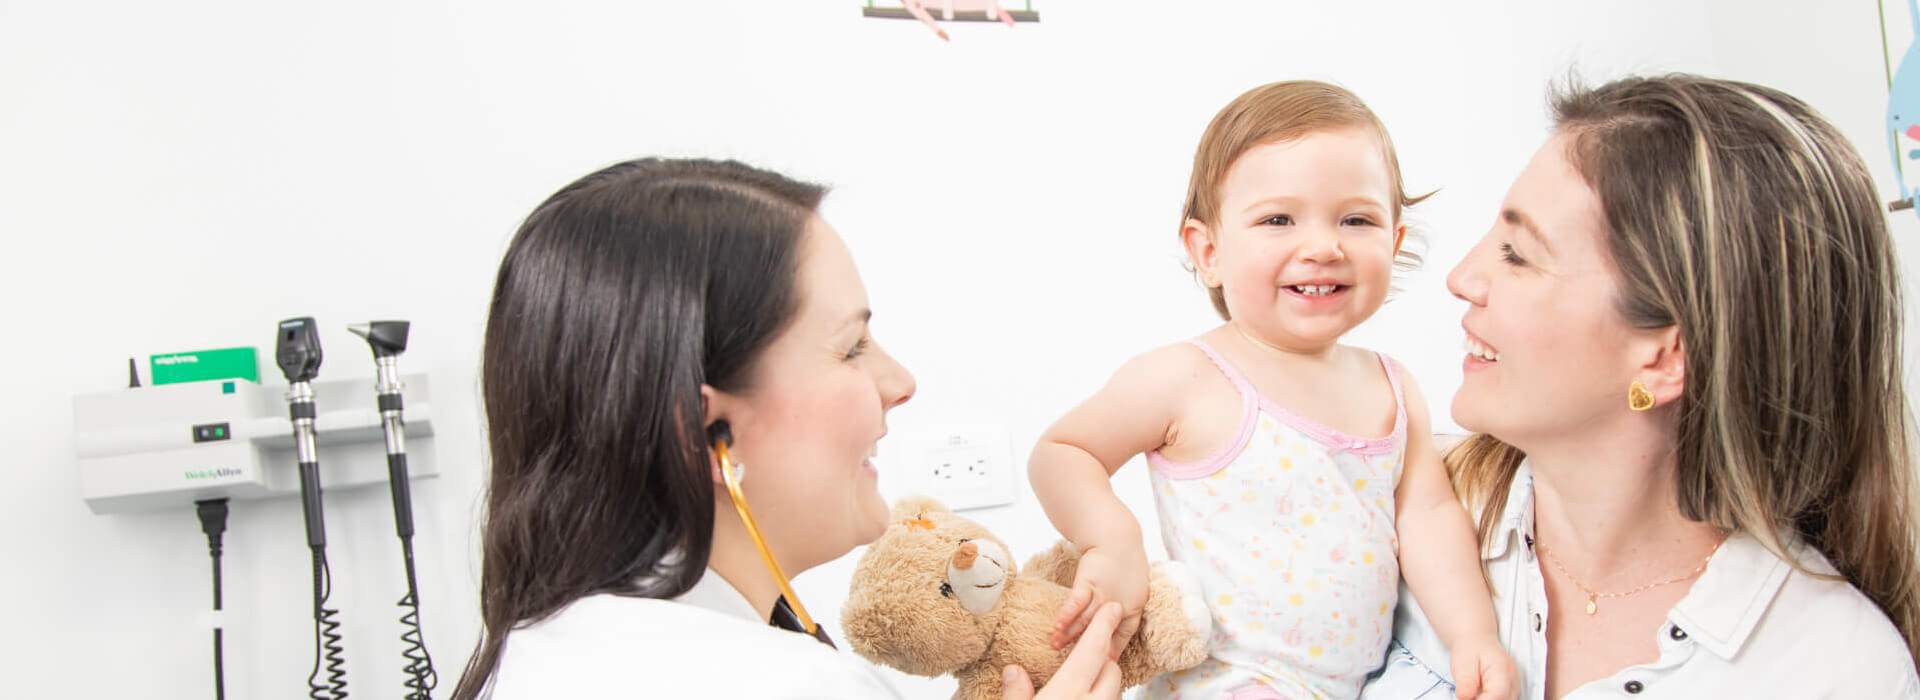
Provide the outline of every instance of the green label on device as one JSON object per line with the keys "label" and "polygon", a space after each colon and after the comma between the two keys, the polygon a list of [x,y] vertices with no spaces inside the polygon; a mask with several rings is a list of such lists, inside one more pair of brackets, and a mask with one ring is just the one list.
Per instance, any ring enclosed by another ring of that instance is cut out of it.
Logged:
{"label": "green label on device", "polygon": [[158,385],[210,380],[222,380],[243,379],[258,384],[258,364],[256,348],[251,347],[240,347],[201,351],[153,355],[150,360],[152,385]]}

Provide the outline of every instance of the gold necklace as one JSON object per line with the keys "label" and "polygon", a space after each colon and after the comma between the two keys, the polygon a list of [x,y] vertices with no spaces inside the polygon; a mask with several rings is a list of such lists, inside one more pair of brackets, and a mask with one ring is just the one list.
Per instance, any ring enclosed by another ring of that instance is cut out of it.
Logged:
{"label": "gold necklace", "polygon": [[1597,593],[1581,582],[1568,571],[1542,540],[1537,545],[1560,572],[1589,598],[1584,611],[1590,616],[1597,613],[1597,599],[1630,596],[1657,587],[1690,579],[1702,573],[1718,548],[1724,541],[1724,537],[1707,555],[1696,568],[1683,575],[1660,581],[1649,583],[1624,592]]}

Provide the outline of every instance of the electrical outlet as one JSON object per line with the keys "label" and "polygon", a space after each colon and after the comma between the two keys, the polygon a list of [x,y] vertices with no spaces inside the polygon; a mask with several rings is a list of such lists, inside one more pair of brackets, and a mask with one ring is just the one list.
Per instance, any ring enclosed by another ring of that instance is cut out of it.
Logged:
{"label": "electrical outlet", "polygon": [[1002,426],[954,426],[943,429],[903,435],[899,445],[899,454],[892,467],[902,472],[902,481],[907,493],[917,493],[933,497],[955,510],[1003,505],[1014,502],[1016,473],[1006,428]]}

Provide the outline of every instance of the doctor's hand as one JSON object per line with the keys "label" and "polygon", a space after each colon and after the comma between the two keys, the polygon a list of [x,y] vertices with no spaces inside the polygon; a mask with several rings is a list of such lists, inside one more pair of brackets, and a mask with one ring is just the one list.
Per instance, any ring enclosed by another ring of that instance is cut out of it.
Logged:
{"label": "doctor's hand", "polygon": [[1118,699],[1122,690],[1120,669],[1109,656],[1111,637],[1122,621],[1122,607],[1117,603],[1109,602],[1097,608],[1080,639],[1056,673],[1036,696],[1029,676],[1021,667],[1012,665],[1003,670],[1004,700],[1078,700],[1084,698]]}
{"label": "doctor's hand", "polygon": [[1144,548],[1136,544],[1130,547],[1093,546],[1082,553],[1070,593],[1057,612],[1051,644],[1056,650],[1077,639],[1084,640],[1089,631],[1089,620],[1108,602],[1119,602],[1124,612],[1117,628],[1111,634],[1109,659],[1117,660],[1138,629],[1146,602],[1149,574]]}

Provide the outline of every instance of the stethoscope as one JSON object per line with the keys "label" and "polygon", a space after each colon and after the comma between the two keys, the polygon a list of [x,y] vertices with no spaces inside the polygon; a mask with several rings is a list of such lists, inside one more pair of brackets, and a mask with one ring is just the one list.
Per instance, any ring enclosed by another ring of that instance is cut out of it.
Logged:
{"label": "stethoscope", "polygon": [[731,500],[765,564],[782,593],[782,598],[776,602],[769,623],[774,626],[810,635],[830,647],[835,647],[826,632],[811,618],[792,587],[789,579],[769,548],[747,504],[741,485],[741,477],[746,465],[735,465],[730,458],[728,448],[733,439],[726,421],[719,421],[709,428],[709,435]]}

